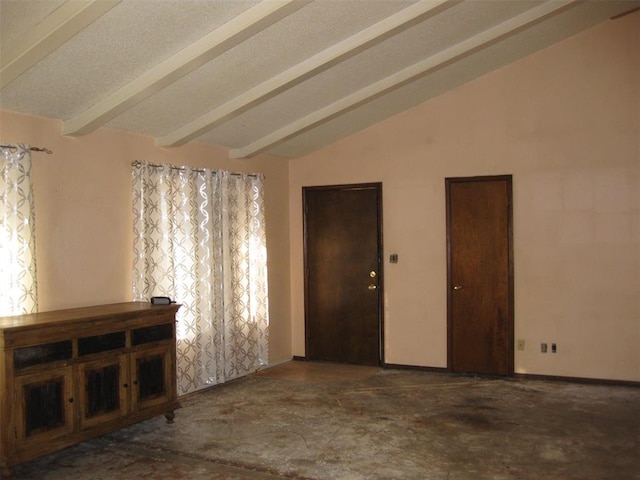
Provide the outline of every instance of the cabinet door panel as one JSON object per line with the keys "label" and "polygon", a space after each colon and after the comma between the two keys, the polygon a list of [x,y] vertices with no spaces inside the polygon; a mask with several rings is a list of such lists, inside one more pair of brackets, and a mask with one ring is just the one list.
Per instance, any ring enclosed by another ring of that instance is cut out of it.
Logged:
{"label": "cabinet door panel", "polygon": [[133,387],[132,394],[132,409],[139,410],[148,407],[158,405],[174,399],[173,361],[172,356],[173,343],[167,345],[144,349],[132,353],[131,370]]}
{"label": "cabinet door panel", "polygon": [[80,414],[81,424],[83,428],[96,424],[104,422],[126,415],[127,411],[127,392],[129,385],[125,356],[122,355],[80,364],[79,384],[80,394]]}
{"label": "cabinet door panel", "polygon": [[34,442],[47,442],[56,437],[70,433],[74,429],[73,414],[73,406],[72,367],[62,367],[46,372],[42,372],[16,377],[16,414],[15,437],[18,446]]}

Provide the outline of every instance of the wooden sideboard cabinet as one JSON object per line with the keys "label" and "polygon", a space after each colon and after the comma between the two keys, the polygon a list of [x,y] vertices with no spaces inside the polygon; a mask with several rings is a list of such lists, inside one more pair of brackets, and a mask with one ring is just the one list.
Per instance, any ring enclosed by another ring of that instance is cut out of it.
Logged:
{"label": "wooden sideboard cabinet", "polygon": [[0,317],[0,466],[3,479],[10,478],[12,466],[108,432],[164,413],[168,421],[172,422],[177,408],[175,315],[180,305],[153,306],[143,302],[131,302],[4,317]]}

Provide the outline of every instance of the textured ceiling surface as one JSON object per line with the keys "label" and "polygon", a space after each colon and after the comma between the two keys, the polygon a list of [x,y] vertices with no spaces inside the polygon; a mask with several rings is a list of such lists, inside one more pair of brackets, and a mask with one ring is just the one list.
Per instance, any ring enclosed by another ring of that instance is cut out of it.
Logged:
{"label": "textured ceiling surface", "polygon": [[193,141],[226,146],[234,159],[263,153],[287,157],[299,157],[590,27],[640,7],[640,0],[189,0],[0,0],[0,109],[60,119],[64,135],[85,135],[103,126],[155,137],[156,145],[169,148]]}

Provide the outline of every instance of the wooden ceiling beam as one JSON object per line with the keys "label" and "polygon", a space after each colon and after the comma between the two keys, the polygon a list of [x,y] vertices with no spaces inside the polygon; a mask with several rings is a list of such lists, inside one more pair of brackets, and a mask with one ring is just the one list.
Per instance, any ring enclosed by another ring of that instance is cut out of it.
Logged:
{"label": "wooden ceiling beam", "polygon": [[63,44],[119,3],[122,0],[93,0],[89,1],[67,1],[49,15],[21,38],[19,42],[0,58],[0,88],[3,88]]}
{"label": "wooden ceiling beam", "polygon": [[243,147],[230,150],[229,157],[234,159],[247,158],[266,151],[271,148],[371,101],[387,93],[410,83],[430,73],[466,57],[503,39],[515,34],[581,0],[557,0],[552,2],[547,2],[482,32],[381,80],[297,120]]}
{"label": "wooden ceiling beam", "polygon": [[74,136],[87,134],[184,76],[246,40],[307,4],[311,0],[263,0],[262,2],[242,13],[204,37],[148,71],[74,118],[64,122],[63,134]]}
{"label": "wooden ceiling beam", "polygon": [[436,15],[446,9],[460,2],[460,0],[421,0],[415,4],[330,47],[308,59],[250,89],[246,92],[215,109],[203,115],[171,133],[156,139],[156,146],[178,146],[192,140],[253,107],[287,90],[382,41],[428,18]]}

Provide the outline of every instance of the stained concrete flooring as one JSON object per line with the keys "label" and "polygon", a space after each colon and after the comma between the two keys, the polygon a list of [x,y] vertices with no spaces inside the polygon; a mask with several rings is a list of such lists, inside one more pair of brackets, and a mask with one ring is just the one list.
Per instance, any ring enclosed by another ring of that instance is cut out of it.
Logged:
{"label": "stained concrete flooring", "polygon": [[76,479],[106,480],[111,479],[267,480],[292,479],[387,480],[572,479],[640,479],[640,388],[525,380],[480,378],[413,371],[299,362],[291,362],[184,398],[173,425],[166,424],[162,416],[15,467],[15,479],[71,480]]}

